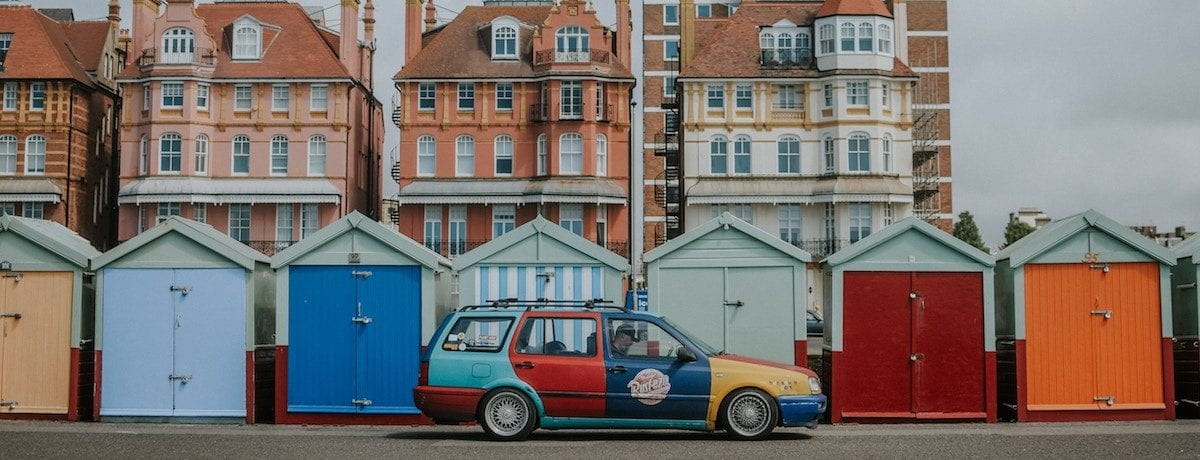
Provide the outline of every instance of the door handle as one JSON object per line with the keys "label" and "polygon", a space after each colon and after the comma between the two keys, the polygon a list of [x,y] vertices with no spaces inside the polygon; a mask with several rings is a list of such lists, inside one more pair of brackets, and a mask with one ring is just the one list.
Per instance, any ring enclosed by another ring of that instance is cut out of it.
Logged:
{"label": "door handle", "polygon": [[923,359],[925,355],[922,353],[913,353],[911,354],[910,355],[910,361],[914,362]]}
{"label": "door handle", "polygon": [[367,316],[356,316],[351,319],[352,322],[367,325],[365,324],[370,324],[372,322],[372,318]]}
{"label": "door handle", "polygon": [[1113,310],[1101,310],[1095,309],[1097,310],[1091,310],[1090,313],[1092,315],[1102,315],[1106,319],[1111,319],[1113,315]]}
{"label": "door handle", "polygon": [[22,314],[13,312],[14,313],[0,313],[0,318],[9,318],[18,319],[22,318]]}
{"label": "door handle", "polygon": [[744,302],[740,300],[735,300],[737,301],[728,301],[724,302],[724,305],[727,306],[740,307],[744,306]]}
{"label": "door handle", "polygon": [[192,375],[188,374],[181,375],[173,374],[169,375],[168,379],[173,381],[178,379],[182,383],[188,383],[192,379]]}
{"label": "door handle", "polygon": [[522,369],[531,369],[535,367],[535,366],[532,362],[528,361],[523,361],[525,362],[518,363],[514,365],[514,367]]}
{"label": "door handle", "polygon": [[607,368],[607,371],[611,373],[618,374],[624,373],[628,370],[623,366],[617,365],[619,366],[615,366]]}

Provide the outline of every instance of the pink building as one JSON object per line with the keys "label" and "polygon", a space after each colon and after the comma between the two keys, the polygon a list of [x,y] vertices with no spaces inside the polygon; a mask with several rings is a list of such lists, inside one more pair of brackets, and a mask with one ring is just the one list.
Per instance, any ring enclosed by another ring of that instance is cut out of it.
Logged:
{"label": "pink building", "polygon": [[[376,217],[380,192],[379,154],[383,137],[382,105],[373,97],[370,71],[374,57],[372,0],[366,0],[361,43],[357,20],[343,20],[340,32],[320,26],[299,4],[276,1],[226,1],[197,5],[191,0],[134,0],[129,63],[119,79],[123,88],[118,239],[128,239],[173,214],[205,222],[269,255],[354,210]],[[341,0],[341,18],[359,18],[359,0]]]}

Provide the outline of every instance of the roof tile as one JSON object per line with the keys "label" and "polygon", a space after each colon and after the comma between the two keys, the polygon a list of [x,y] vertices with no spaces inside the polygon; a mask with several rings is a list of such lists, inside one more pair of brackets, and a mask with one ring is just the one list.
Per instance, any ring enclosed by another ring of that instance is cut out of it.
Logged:
{"label": "roof tile", "polygon": [[893,17],[881,0],[826,0],[815,17],[824,17],[836,15],[874,15],[888,17]]}
{"label": "roof tile", "polygon": [[92,80],[72,49],[68,34],[60,23],[25,5],[0,6],[0,29],[13,34],[13,39],[5,60],[5,70],[0,73],[0,78],[11,79],[71,79],[90,84]]}

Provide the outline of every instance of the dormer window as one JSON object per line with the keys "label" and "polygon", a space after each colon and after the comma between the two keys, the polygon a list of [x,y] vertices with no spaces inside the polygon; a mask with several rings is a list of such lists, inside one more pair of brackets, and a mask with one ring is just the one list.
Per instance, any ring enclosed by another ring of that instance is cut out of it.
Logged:
{"label": "dormer window", "polygon": [[163,34],[162,47],[162,58],[161,62],[167,64],[189,64],[193,63],[194,53],[194,34],[191,30],[184,28],[173,28],[168,30]]}
{"label": "dormer window", "polygon": [[797,27],[790,23],[782,22],[774,26],[763,28],[760,34],[761,62],[765,65],[806,65],[811,63],[812,53],[810,32],[804,28]]}
{"label": "dormer window", "polygon": [[517,32],[516,28],[510,25],[501,25],[493,27],[493,51],[492,55],[493,59],[513,59],[517,58]]}
{"label": "dormer window", "polygon": [[579,26],[566,26],[556,31],[556,55],[555,60],[559,62],[587,62],[589,58],[589,37],[587,31],[583,28]]}
{"label": "dormer window", "polygon": [[255,60],[260,59],[261,53],[261,27],[256,23],[249,21],[240,21],[235,23],[233,37],[233,59],[246,60]]}
{"label": "dormer window", "polygon": [[11,45],[13,34],[9,33],[0,33],[0,71],[3,71],[4,67],[4,63],[6,59],[7,53]]}

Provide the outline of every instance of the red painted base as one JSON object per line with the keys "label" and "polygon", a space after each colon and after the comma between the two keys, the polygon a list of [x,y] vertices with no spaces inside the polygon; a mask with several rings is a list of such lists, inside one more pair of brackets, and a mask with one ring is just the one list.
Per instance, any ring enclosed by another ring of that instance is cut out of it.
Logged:
{"label": "red painted base", "polygon": [[295,413],[287,411],[288,401],[287,386],[288,378],[288,347],[277,345],[275,363],[275,424],[348,425],[433,425],[433,420],[423,415],[353,414],[337,414]]}
{"label": "red painted base", "polygon": [[985,399],[986,423],[996,423],[998,418],[997,405],[997,355],[996,351],[985,352]]}
{"label": "red painted base", "polygon": [[807,342],[807,339],[794,340],[794,365],[802,367],[808,367]]}
{"label": "red painted base", "polygon": [[93,408],[92,412],[93,416],[93,420],[100,420],[100,409],[102,386],[102,350],[95,350],[94,367],[94,380],[93,403]]}
{"label": "red painted base", "polygon": [[246,362],[245,375],[245,390],[246,412],[246,424],[254,424],[255,420],[255,386],[255,368],[254,351],[249,349],[246,353],[245,364]]}
{"label": "red painted base", "polygon": [[[900,412],[844,412],[841,407],[841,401],[835,397],[830,398],[829,410],[831,423],[853,422],[860,423],[940,423],[963,422],[982,422],[993,423],[997,422],[996,352],[990,351],[984,353],[985,363],[984,375],[985,381],[985,412],[926,413]],[[837,394],[839,380],[844,381],[845,367],[841,352],[833,352],[831,360],[833,382],[822,382],[831,386],[833,395]]]}

